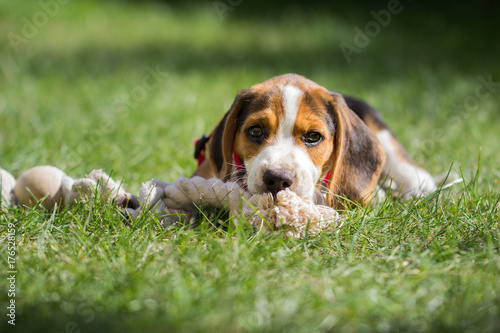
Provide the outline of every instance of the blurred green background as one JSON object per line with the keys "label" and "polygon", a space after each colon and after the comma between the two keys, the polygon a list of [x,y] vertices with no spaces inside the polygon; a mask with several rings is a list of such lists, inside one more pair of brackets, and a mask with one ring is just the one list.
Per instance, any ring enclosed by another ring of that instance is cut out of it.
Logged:
{"label": "blurred green background", "polygon": [[[434,174],[450,169],[463,172],[468,181],[438,195],[411,201],[386,200],[383,204],[349,212],[344,227],[306,240],[283,240],[279,235],[231,234],[206,222],[200,229],[156,230],[154,217],[139,225],[125,224],[112,206],[94,202],[54,215],[27,209],[12,209],[0,215],[4,237],[7,222],[17,221],[17,329],[42,332],[81,331],[227,331],[237,332],[316,331],[489,331],[497,331],[499,306],[498,278],[498,206],[500,167],[499,141],[500,85],[499,1],[265,1],[258,0],[184,1],[0,0],[0,166],[16,176],[34,165],[51,164],[78,178],[96,168],[102,168],[116,179],[125,178],[125,189],[136,194],[142,183],[152,178],[171,182],[194,171],[197,165],[192,156],[194,139],[211,130],[230,106],[237,91],[289,71],[301,74],[334,91],[361,97],[376,107],[416,161]],[[7,279],[0,280],[0,303],[7,304]],[[348,60],[340,46],[356,48]],[[383,25],[374,18],[394,11]],[[469,182],[481,165],[481,176]],[[0,322],[0,328],[8,326],[5,316]]]}
{"label": "blurred green background", "polygon": [[[362,97],[379,109],[416,161],[434,173],[461,168],[468,174],[474,172],[481,154],[484,175],[498,179],[500,159],[497,152],[500,79],[498,1],[433,2],[429,1],[245,1],[56,1],[25,2],[0,0],[0,166],[17,175],[26,168],[40,164],[54,164],[76,177],[99,167],[126,179],[130,189],[137,190],[140,182],[152,177],[170,181],[193,172],[192,145],[195,138],[211,130],[230,105],[237,91],[277,75],[289,72],[299,73],[334,91]],[[383,25],[374,17],[393,8],[397,9]],[[341,48],[341,43],[357,48],[348,60]],[[485,88],[483,81],[494,82]],[[156,71],[156,81],[149,77]]]}

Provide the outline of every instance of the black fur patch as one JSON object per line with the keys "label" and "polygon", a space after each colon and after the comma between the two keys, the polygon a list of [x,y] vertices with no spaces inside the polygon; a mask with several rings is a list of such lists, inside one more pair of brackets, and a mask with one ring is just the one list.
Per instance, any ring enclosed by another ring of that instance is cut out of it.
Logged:
{"label": "black fur patch", "polygon": [[219,123],[216,127],[209,142],[210,148],[211,159],[215,161],[217,169],[220,172],[223,166],[224,160],[222,148],[222,139],[225,127],[229,112],[227,112]]}
{"label": "black fur patch", "polygon": [[344,96],[344,99],[348,107],[362,120],[366,123],[367,119],[370,118],[376,125],[382,129],[388,129],[388,127],[383,120],[382,116],[372,106],[365,102],[361,100],[352,97]]}
{"label": "black fur patch", "polygon": [[250,114],[259,111],[268,107],[270,101],[275,94],[267,94],[257,97],[259,98],[253,98],[253,96],[249,96],[245,97],[245,99],[240,111],[238,118],[238,128],[242,128],[241,127]]}

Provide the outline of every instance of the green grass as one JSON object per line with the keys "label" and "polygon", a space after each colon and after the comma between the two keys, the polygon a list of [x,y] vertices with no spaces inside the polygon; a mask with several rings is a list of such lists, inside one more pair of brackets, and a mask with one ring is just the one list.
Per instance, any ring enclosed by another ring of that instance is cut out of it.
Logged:
{"label": "green grass", "polygon": [[[404,9],[348,64],[340,51],[339,42],[353,42],[355,26],[362,27],[371,20],[370,11],[384,9],[387,2],[368,2],[357,7],[311,4],[302,8],[298,2],[256,5],[244,0],[221,20],[210,1],[187,5],[175,1],[168,5],[158,2],[80,1],[67,3],[16,52],[7,33],[22,34],[23,17],[30,19],[42,9],[37,3],[0,1],[0,166],[17,176],[30,167],[43,164],[57,165],[75,178],[101,167],[116,179],[125,178],[125,189],[136,194],[142,183],[154,177],[169,182],[193,172],[192,139],[210,131],[230,105],[237,91],[281,73],[298,72],[333,90],[362,97],[378,108],[415,160],[435,174],[451,169],[463,174],[465,181],[428,198],[406,201],[389,198],[382,204],[345,213],[346,222],[341,229],[302,240],[288,240],[279,235],[262,235],[224,220],[228,228],[215,227],[217,221],[203,220],[198,228],[180,227],[159,231],[155,217],[147,217],[132,225],[123,220],[117,210],[105,202],[87,203],[56,215],[36,210],[9,209],[0,213],[0,245],[3,267],[7,267],[7,229],[9,221],[16,224],[16,327],[7,324],[8,281],[3,273],[0,279],[0,330],[22,332],[140,332],[148,331],[253,332],[379,331],[492,332],[500,330],[500,265],[498,116],[500,87],[495,86],[491,94],[477,99],[478,77],[500,81],[499,50],[495,32],[495,3],[476,8],[466,3],[449,8],[403,1]],[[159,85],[144,92],[144,79],[152,68],[163,72]]]}

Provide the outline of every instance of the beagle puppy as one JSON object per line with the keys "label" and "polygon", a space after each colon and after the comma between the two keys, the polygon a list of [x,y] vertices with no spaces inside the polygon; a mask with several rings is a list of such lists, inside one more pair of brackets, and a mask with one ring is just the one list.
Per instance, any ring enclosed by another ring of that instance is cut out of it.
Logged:
{"label": "beagle puppy", "polygon": [[386,125],[377,111],[365,102],[335,93],[297,74],[288,74],[278,76],[239,92],[230,108],[208,138],[208,158],[204,159],[199,148],[195,154],[199,161],[199,166],[193,175],[207,178],[216,177],[225,181],[238,181],[253,194],[270,193],[274,194],[287,188],[303,198],[338,209],[345,209],[346,199],[365,204],[374,197],[378,180],[392,180],[386,187],[406,197],[424,195],[435,190],[436,186],[431,174],[414,164],[403,147]]}

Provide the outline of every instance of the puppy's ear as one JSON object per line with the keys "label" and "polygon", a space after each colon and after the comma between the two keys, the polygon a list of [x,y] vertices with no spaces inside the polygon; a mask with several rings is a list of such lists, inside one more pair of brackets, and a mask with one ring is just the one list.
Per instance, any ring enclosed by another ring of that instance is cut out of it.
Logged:
{"label": "puppy's ear", "polygon": [[217,177],[225,181],[229,180],[231,174],[233,162],[233,145],[236,133],[238,129],[240,112],[244,107],[250,101],[251,97],[249,90],[245,89],[239,91],[232,105],[229,110],[218,124],[212,133],[209,145],[209,159],[212,170],[216,173]]}
{"label": "puppy's ear", "polygon": [[326,199],[329,206],[339,209],[345,208],[343,201],[339,196],[357,202],[366,203],[372,197],[385,160],[385,153],[374,133],[364,123],[347,105],[343,97],[339,94],[329,92],[329,112],[333,117],[335,124],[334,149],[329,161],[330,177],[328,186],[329,192]]}

